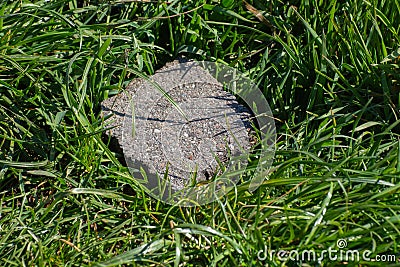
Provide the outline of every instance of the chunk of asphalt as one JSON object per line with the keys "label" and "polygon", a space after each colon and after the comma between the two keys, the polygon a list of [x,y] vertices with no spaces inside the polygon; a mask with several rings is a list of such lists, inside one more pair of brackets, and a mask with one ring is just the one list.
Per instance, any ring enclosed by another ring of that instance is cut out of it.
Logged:
{"label": "chunk of asphalt", "polygon": [[[204,69],[195,63],[188,62],[182,65],[178,60],[166,65],[147,80],[143,79],[134,79],[123,92],[106,100],[102,104],[102,110],[103,116],[112,115],[110,119],[106,119],[107,127],[116,127],[106,133],[114,137],[122,151],[129,167],[133,166],[137,169],[142,169],[170,181],[174,190],[180,190],[194,182],[205,181],[219,175],[232,163],[230,159],[250,149],[250,113],[247,108],[240,104],[231,93],[225,91],[223,86]],[[167,99],[165,92],[176,103],[180,110]],[[158,181],[153,181],[155,187]],[[247,161],[247,158],[240,161]]]}

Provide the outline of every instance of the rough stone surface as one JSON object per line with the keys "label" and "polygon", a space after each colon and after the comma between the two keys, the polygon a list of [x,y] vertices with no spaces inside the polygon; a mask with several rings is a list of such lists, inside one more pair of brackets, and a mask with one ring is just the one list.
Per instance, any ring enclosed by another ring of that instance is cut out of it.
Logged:
{"label": "rough stone surface", "polygon": [[161,177],[168,176],[174,187],[179,190],[187,185],[195,175],[197,181],[210,179],[214,176],[221,173],[220,165],[229,165],[232,157],[237,156],[250,148],[249,137],[250,125],[249,120],[250,114],[246,108],[238,103],[233,95],[223,90],[222,86],[206,71],[195,64],[188,68],[188,63],[184,67],[177,61],[168,64],[153,75],[150,79],[164,89],[185,113],[186,118],[179,112],[153,84],[142,79],[134,79],[124,92],[108,99],[102,103],[103,115],[114,114],[106,127],[117,126],[107,133],[115,137],[123,151],[126,160],[138,168],[143,165],[146,170],[157,174]]}

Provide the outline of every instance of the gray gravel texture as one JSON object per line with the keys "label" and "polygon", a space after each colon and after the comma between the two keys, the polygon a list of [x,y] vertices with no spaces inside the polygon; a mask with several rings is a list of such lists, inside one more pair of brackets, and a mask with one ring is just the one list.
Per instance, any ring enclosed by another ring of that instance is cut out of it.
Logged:
{"label": "gray gravel texture", "polygon": [[[196,178],[196,182],[205,181],[222,173],[222,169],[246,164],[247,159],[240,158],[241,154],[246,153],[250,149],[249,134],[251,128],[250,123],[250,112],[242,105],[238,103],[234,96],[223,90],[223,86],[206,71],[194,63],[179,64],[179,61],[174,61],[156,72],[151,78],[152,83],[143,79],[136,79],[132,81],[125,91],[102,102],[103,116],[114,114],[106,127],[117,126],[107,133],[115,137],[122,150],[129,167],[145,170],[146,175],[137,171],[137,176],[146,181],[146,186],[151,188],[159,186],[160,179],[167,178],[174,190],[181,190],[193,182],[192,178]],[[157,88],[154,83],[158,84],[178,105],[184,113],[186,118],[179,112]]]}

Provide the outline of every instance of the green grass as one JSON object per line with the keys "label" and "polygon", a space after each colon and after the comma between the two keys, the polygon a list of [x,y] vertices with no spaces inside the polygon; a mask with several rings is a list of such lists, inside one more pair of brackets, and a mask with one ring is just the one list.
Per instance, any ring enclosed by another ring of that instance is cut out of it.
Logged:
{"label": "green grass", "polygon": [[[272,250],[316,250],[337,249],[336,240],[345,239],[349,250],[371,250],[373,255],[394,254],[399,260],[400,220],[400,119],[399,24],[400,4],[398,0],[319,1],[315,0],[283,1],[248,1],[248,5],[240,1],[138,1],[84,0],[19,1],[3,0],[0,4],[0,256],[1,266],[239,266],[298,266],[328,266],[345,264],[339,261],[305,262],[281,261],[277,258],[257,260],[257,253],[267,247]],[[187,208],[166,205],[149,197],[144,193],[114,152],[110,151],[104,132],[105,121],[100,116],[101,101],[123,90],[132,78],[150,74],[179,55],[197,59],[223,62],[245,73],[257,83],[267,98],[276,119],[278,140],[274,168],[261,187],[251,195],[242,184],[222,199],[206,206]],[[387,263],[360,261],[348,265],[398,265],[399,261]]]}

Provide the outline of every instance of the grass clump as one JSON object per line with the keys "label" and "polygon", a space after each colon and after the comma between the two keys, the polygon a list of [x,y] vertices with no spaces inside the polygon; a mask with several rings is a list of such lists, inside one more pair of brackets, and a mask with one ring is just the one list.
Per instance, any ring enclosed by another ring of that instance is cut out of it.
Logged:
{"label": "grass clump", "polygon": [[[350,264],[379,265],[376,255],[395,255],[398,263],[400,232],[399,198],[400,158],[399,120],[400,92],[398,60],[400,7],[397,1],[270,1],[266,4],[261,1],[91,1],[87,0],[35,1],[1,1],[0,8],[0,259],[3,266],[113,266],[125,264],[159,266],[278,266]],[[254,195],[241,186],[216,203],[196,208],[183,208],[165,205],[146,196],[103,138],[105,121],[100,115],[100,102],[123,90],[132,78],[150,74],[165,63],[183,54],[190,58],[223,62],[244,72],[256,82],[267,98],[276,119],[278,139],[274,170]],[[277,257],[260,259],[259,252],[265,250],[312,250],[318,253],[328,249],[338,249],[337,240],[347,241],[346,250],[370,251],[369,260],[352,261],[324,259],[320,261],[285,260]],[[396,260],[384,264],[395,265]]]}

